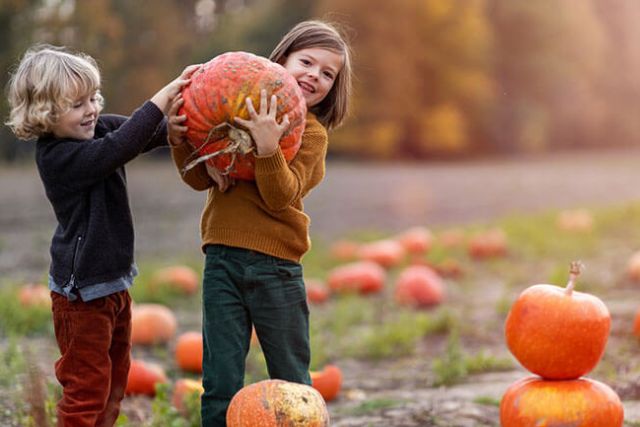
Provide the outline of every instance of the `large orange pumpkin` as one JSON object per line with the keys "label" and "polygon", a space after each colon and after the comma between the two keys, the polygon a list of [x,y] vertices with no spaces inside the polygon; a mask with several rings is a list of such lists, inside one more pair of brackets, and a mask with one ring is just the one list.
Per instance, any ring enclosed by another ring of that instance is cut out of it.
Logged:
{"label": "large orange pumpkin", "polygon": [[168,382],[166,375],[161,366],[154,363],[136,359],[132,359],[130,369],[128,375],[128,380],[125,392],[127,394],[138,394],[150,396],[155,396],[155,390],[156,384]]}
{"label": "large orange pumpkin", "polygon": [[341,389],[343,377],[342,372],[338,366],[334,365],[327,365],[320,371],[311,371],[310,374],[312,382],[312,387],[319,391],[326,402],[330,401],[336,398]]}
{"label": "large orange pumpkin", "polygon": [[175,356],[176,364],[183,370],[191,372],[200,373],[202,372],[203,353],[203,338],[200,332],[191,331],[181,334],[177,339],[175,351]]}
{"label": "large orange pumpkin", "polygon": [[414,265],[408,267],[401,272],[396,282],[395,293],[396,301],[400,304],[419,308],[432,306],[441,303],[444,297],[445,288],[441,277],[433,270],[429,267],[420,265]]}
{"label": "large orange pumpkin", "polygon": [[329,426],[329,415],[324,401],[319,392],[310,386],[278,380],[265,380],[244,387],[233,397],[228,408],[226,419],[227,427],[285,427],[289,426],[304,427],[322,427]]}
{"label": "large orange pumpkin", "polygon": [[604,352],[610,328],[611,319],[608,309],[600,299],[592,295],[574,291],[575,280],[580,271],[577,263],[572,263],[569,282],[566,288],[545,284],[534,285],[524,290],[519,296],[511,308],[506,320],[505,335],[508,347],[513,354],[526,369],[547,379],[575,379],[591,371],[596,365]]}
{"label": "large orange pumpkin", "polygon": [[232,177],[247,180],[254,179],[254,145],[249,133],[235,124],[234,117],[249,118],[245,100],[249,96],[257,110],[260,104],[260,91],[266,89],[268,97],[274,94],[278,97],[277,120],[288,114],[290,125],[279,141],[280,146],[286,160],[290,161],[299,149],[305,125],[306,111],[306,103],[296,80],[280,65],[262,57],[245,52],[228,52],[214,58],[205,64],[202,69],[192,76],[190,85],[186,86],[182,92],[184,103],[178,114],[186,114],[188,130],[186,136],[188,142],[195,148],[194,157],[183,169],[188,169],[203,161]]}
{"label": "large orange pumpkin", "polygon": [[177,321],[174,314],[168,307],[158,304],[145,303],[147,304],[135,304],[132,308],[132,344],[139,344],[148,345],[162,343],[169,341],[175,334],[177,327]]}
{"label": "large orange pumpkin", "polygon": [[571,380],[550,381],[535,377],[528,377],[515,382],[507,390],[503,396],[500,406],[500,419],[502,427],[550,426],[609,427],[619,427],[623,425],[624,411],[620,400],[616,393],[607,385],[597,381],[586,378]]}

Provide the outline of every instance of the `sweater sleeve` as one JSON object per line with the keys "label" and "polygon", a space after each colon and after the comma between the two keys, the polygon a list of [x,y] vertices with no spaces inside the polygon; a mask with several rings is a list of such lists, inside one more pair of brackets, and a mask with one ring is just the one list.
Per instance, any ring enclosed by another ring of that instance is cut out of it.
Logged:
{"label": "sweater sleeve", "polygon": [[288,165],[281,150],[277,150],[269,157],[256,157],[256,164],[255,171],[257,187],[262,198],[269,208],[277,211],[285,209],[296,201],[301,199],[324,178],[325,168],[325,159],[328,143],[327,130],[315,119],[307,120],[307,126],[303,135],[301,147],[292,161]]}
{"label": "sweater sleeve", "polygon": [[[158,125],[163,121],[163,112],[152,103],[148,101],[138,109],[127,119],[115,116],[106,118],[104,124],[108,131],[101,137],[88,141],[69,140],[54,144],[49,144],[42,150],[42,163],[46,172],[54,181],[74,189],[85,188],[111,174],[141,153],[145,147],[153,137]],[[112,131],[110,127],[117,127]]]}
{"label": "sweater sleeve", "polygon": [[176,146],[171,146],[172,159],[183,181],[193,189],[199,191],[205,190],[211,187],[214,183],[213,179],[209,176],[204,163],[200,163],[185,173],[182,173],[182,169],[193,152],[191,146],[186,142]]}

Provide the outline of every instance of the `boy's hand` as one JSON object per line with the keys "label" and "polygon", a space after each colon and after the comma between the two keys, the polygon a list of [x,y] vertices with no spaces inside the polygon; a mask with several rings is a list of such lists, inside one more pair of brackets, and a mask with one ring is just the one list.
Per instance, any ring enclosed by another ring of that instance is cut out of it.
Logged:
{"label": "boy's hand", "polygon": [[288,115],[285,115],[279,124],[276,119],[277,105],[277,97],[273,94],[270,100],[270,107],[267,106],[267,97],[266,90],[262,89],[261,93],[260,108],[258,113],[255,109],[250,98],[246,98],[246,105],[251,119],[247,120],[237,117],[234,118],[235,121],[249,130],[256,145],[257,156],[268,156],[272,154],[277,150],[279,141],[283,133],[289,126],[289,122]]}
{"label": "boy's hand", "polygon": [[235,180],[227,175],[223,175],[219,170],[211,166],[205,162],[207,171],[209,175],[214,181],[218,187],[221,192],[227,191],[231,186],[235,185]]}
{"label": "boy's hand", "polygon": [[190,83],[192,74],[201,68],[203,64],[194,64],[196,65],[191,65],[185,68],[179,77],[175,79],[157,92],[150,100],[159,107],[158,108],[166,114],[174,97],[180,92],[183,87]]}
{"label": "boy's hand", "polygon": [[187,115],[176,115],[183,104],[184,100],[181,93],[178,93],[173,100],[173,101],[167,114],[168,116],[167,127],[169,144],[172,146],[176,146],[180,145],[185,141],[184,136],[188,129],[188,127],[182,124],[187,120]]}

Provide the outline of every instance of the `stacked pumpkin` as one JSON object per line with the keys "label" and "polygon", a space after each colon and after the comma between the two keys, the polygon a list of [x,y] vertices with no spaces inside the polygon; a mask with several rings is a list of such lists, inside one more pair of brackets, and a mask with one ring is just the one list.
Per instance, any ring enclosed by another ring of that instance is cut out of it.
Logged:
{"label": "stacked pumpkin", "polygon": [[534,285],[524,290],[513,305],[506,320],[505,335],[509,350],[524,367],[536,375],[516,381],[506,391],[500,404],[500,418],[502,427],[515,427],[549,425],[595,426],[620,427],[623,423],[623,407],[617,394],[604,383],[583,377],[595,367],[603,355],[610,328],[611,319],[608,309],[600,299],[592,295],[574,291],[575,281],[580,272],[580,264],[574,261],[571,265],[569,282],[565,289],[547,284]]}

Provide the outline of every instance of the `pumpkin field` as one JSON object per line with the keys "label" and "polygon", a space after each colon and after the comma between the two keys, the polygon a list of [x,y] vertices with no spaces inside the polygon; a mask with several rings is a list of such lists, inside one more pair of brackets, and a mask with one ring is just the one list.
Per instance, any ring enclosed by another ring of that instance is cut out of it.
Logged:
{"label": "pumpkin field", "polygon": [[[547,155],[524,159],[491,159],[451,163],[367,164],[329,162],[326,179],[304,203],[311,220],[312,249],[303,260],[310,312],[313,385],[325,399],[333,427],[387,426],[520,426],[517,412],[541,413],[557,425],[640,426],[640,318],[636,319],[640,304],[640,173],[637,150]],[[199,426],[201,327],[200,292],[203,258],[199,246],[198,223],[205,194],[192,191],[180,182],[168,159],[138,160],[127,168],[136,233],[137,264],[140,272],[131,291],[134,302],[133,364],[118,426]],[[0,426],[52,426],[60,389],[52,372],[58,353],[53,334],[46,281],[49,237],[55,223],[32,165],[0,169]],[[246,385],[268,378],[258,340],[253,340],[247,360]],[[540,306],[546,310],[543,315],[532,316]]]}

